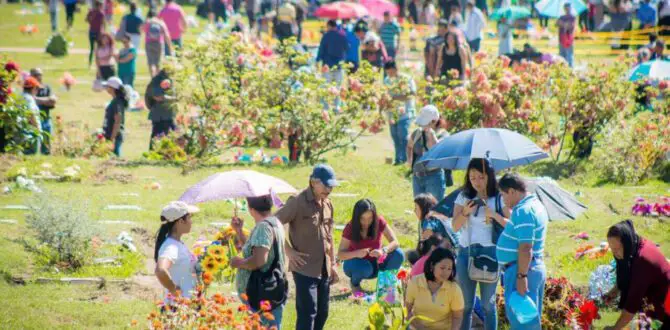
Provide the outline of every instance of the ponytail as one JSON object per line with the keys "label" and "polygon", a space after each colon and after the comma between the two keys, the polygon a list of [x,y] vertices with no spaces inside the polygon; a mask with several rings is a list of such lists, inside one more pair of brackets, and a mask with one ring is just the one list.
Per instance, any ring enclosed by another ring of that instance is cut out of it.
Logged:
{"label": "ponytail", "polygon": [[115,90],[116,96],[122,100],[124,108],[127,108],[129,104],[130,98],[130,91],[131,87],[127,85],[122,85],[122,86]]}
{"label": "ponytail", "polygon": [[173,228],[176,221],[169,222],[168,223],[164,217],[161,217],[161,222],[162,224],[160,228],[156,237],[155,247],[154,260],[157,262],[158,257],[161,246],[170,234]]}

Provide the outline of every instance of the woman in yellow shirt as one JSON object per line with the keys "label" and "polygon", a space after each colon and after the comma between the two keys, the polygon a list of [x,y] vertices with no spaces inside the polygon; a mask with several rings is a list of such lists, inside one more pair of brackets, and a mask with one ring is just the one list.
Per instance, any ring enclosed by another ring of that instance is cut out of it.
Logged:
{"label": "woman in yellow shirt", "polygon": [[461,289],[455,281],[456,268],[454,255],[449,249],[439,248],[434,250],[425,263],[424,274],[414,277],[408,285],[406,295],[406,305],[408,312],[408,319],[418,315],[423,318],[416,318],[410,325],[410,329],[418,330],[427,329],[443,330],[447,329],[456,330],[460,329],[463,316],[464,301]]}

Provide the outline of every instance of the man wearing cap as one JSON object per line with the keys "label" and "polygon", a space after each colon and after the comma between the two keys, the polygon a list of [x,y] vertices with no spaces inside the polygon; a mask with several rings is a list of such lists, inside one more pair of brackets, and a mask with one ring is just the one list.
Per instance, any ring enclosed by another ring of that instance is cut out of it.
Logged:
{"label": "man wearing cap", "polygon": [[426,45],[424,49],[425,70],[424,77],[432,77],[438,75],[437,66],[438,51],[444,43],[444,37],[448,31],[448,27],[449,23],[446,19],[439,19],[438,26],[437,35],[434,36],[426,40]]}
{"label": "man wearing cap", "polygon": [[570,67],[573,67],[574,53],[574,49],[573,45],[574,41],[574,34],[576,17],[572,15],[571,3],[567,2],[564,5],[565,14],[558,19],[556,24],[559,29],[559,55],[566,60]]}
{"label": "man wearing cap", "polygon": [[275,215],[283,224],[288,225],[289,236],[285,246],[289,261],[289,270],[293,272],[296,294],[296,309],[297,313],[296,330],[322,330],[328,317],[330,284],[336,283],[339,279],[336,270],[337,266],[334,252],[333,233],[333,206],[328,197],[334,187],[339,185],[336,179],[334,171],[330,166],[323,164],[315,166],[310,177],[309,187],[296,196],[290,198],[282,208]]}
{"label": "man wearing cap", "polygon": [[384,21],[379,29],[379,34],[383,43],[385,47],[389,58],[395,60],[397,51],[399,47],[400,34],[402,30],[400,26],[391,16],[390,12],[386,11],[388,12],[384,12]]}
{"label": "man wearing cap", "polygon": [[154,253],[154,259],[156,263],[155,274],[160,283],[165,289],[165,303],[171,303],[172,302],[168,294],[175,296],[179,293],[183,297],[190,297],[195,289],[195,277],[193,273],[195,266],[195,259],[193,255],[181,240],[182,236],[190,232],[192,225],[191,216],[195,213],[200,212],[198,208],[181,201],[173,201],[163,208],[161,214],[161,225],[156,239]]}
{"label": "man wearing cap", "polygon": [[469,45],[473,52],[478,52],[480,48],[480,44],[483,35],[482,31],[486,28],[486,20],[481,10],[475,6],[475,0],[468,0],[466,8],[467,8],[466,15],[467,19],[465,29],[465,36]]}
{"label": "man wearing cap", "polygon": [[[30,76],[36,79],[41,84],[38,88],[36,96],[34,98],[40,110],[41,128],[43,132],[52,133],[50,111],[54,108],[57,101],[57,98],[48,85],[44,84],[42,79],[43,75],[41,68],[34,68],[30,70]],[[50,145],[49,136],[45,136],[41,146],[41,153],[46,155],[50,154]]]}
{"label": "man wearing cap", "polygon": [[40,110],[35,100],[40,84],[38,80],[33,77],[29,77],[24,81],[23,88],[23,93],[22,95],[25,100],[28,107],[32,111],[32,116],[27,120],[36,128],[37,136],[31,133],[28,137],[30,141],[30,146],[23,152],[26,154],[35,154],[40,151],[41,137],[41,129]]}
{"label": "man wearing cap", "polygon": [[425,105],[416,120],[416,122],[420,127],[413,132],[408,142],[407,150],[408,158],[408,164],[411,166],[413,174],[413,192],[414,196],[424,193],[430,193],[439,201],[444,197],[446,181],[444,171],[440,169],[428,169],[421,163],[416,163],[424,154],[438,142],[435,130],[439,123],[440,116],[437,108],[433,105]]}

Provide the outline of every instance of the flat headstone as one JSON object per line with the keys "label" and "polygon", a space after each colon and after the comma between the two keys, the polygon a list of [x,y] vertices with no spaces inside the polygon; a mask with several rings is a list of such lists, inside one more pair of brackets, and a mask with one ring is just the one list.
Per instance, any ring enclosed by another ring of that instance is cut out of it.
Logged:
{"label": "flat headstone", "polygon": [[105,208],[105,210],[127,210],[140,211],[143,209],[139,206],[135,205],[107,205]]}
{"label": "flat headstone", "polygon": [[3,209],[12,210],[29,210],[29,207],[24,205],[7,205],[3,207]]}
{"label": "flat headstone", "polygon": [[123,220],[101,220],[98,222],[105,224],[116,224],[133,225],[137,223],[133,221]]}
{"label": "flat headstone", "polygon": [[210,225],[214,227],[219,228],[230,225],[230,222],[211,222]]}
{"label": "flat headstone", "polygon": [[17,220],[11,219],[0,219],[0,223],[5,224],[17,224],[18,222]]}
{"label": "flat headstone", "polygon": [[117,262],[119,258],[117,257],[105,257],[101,258],[95,258],[93,261],[94,264],[113,264]]}
{"label": "flat headstone", "polygon": [[356,193],[355,193],[333,193],[329,196],[336,197],[343,197],[341,198],[356,197],[360,195]]}
{"label": "flat headstone", "polygon": [[334,228],[336,230],[342,231],[345,227],[345,225],[334,225],[333,229]]}

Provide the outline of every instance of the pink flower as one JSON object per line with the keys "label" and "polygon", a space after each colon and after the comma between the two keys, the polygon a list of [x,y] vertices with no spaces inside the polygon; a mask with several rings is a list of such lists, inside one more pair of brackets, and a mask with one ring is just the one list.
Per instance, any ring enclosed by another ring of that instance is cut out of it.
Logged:
{"label": "pink flower", "polygon": [[507,78],[503,78],[500,82],[498,86],[499,91],[502,93],[506,93],[511,90],[512,86],[512,82]]}
{"label": "pink flower", "polygon": [[480,103],[486,107],[490,105],[493,101],[493,96],[492,98],[491,94],[485,93],[486,94],[481,94],[477,96],[478,99]]}
{"label": "pink flower", "polygon": [[323,110],[321,114],[322,118],[324,122],[329,123],[330,121],[330,116],[327,110]]}
{"label": "pink flower", "polygon": [[501,58],[500,59],[504,68],[508,68],[511,62],[511,59],[508,57],[503,55],[499,57]]}
{"label": "pink flower", "polygon": [[244,56],[240,54],[240,55],[237,56],[237,64],[239,65],[243,65],[244,63]]}
{"label": "pink flower", "polygon": [[261,55],[264,57],[269,57],[273,55],[273,51],[269,48],[265,48],[261,51]]}
{"label": "pink flower", "polygon": [[333,86],[330,86],[328,90],[331,95],[337,96],[339,93],[339,89],[337,87]]}

